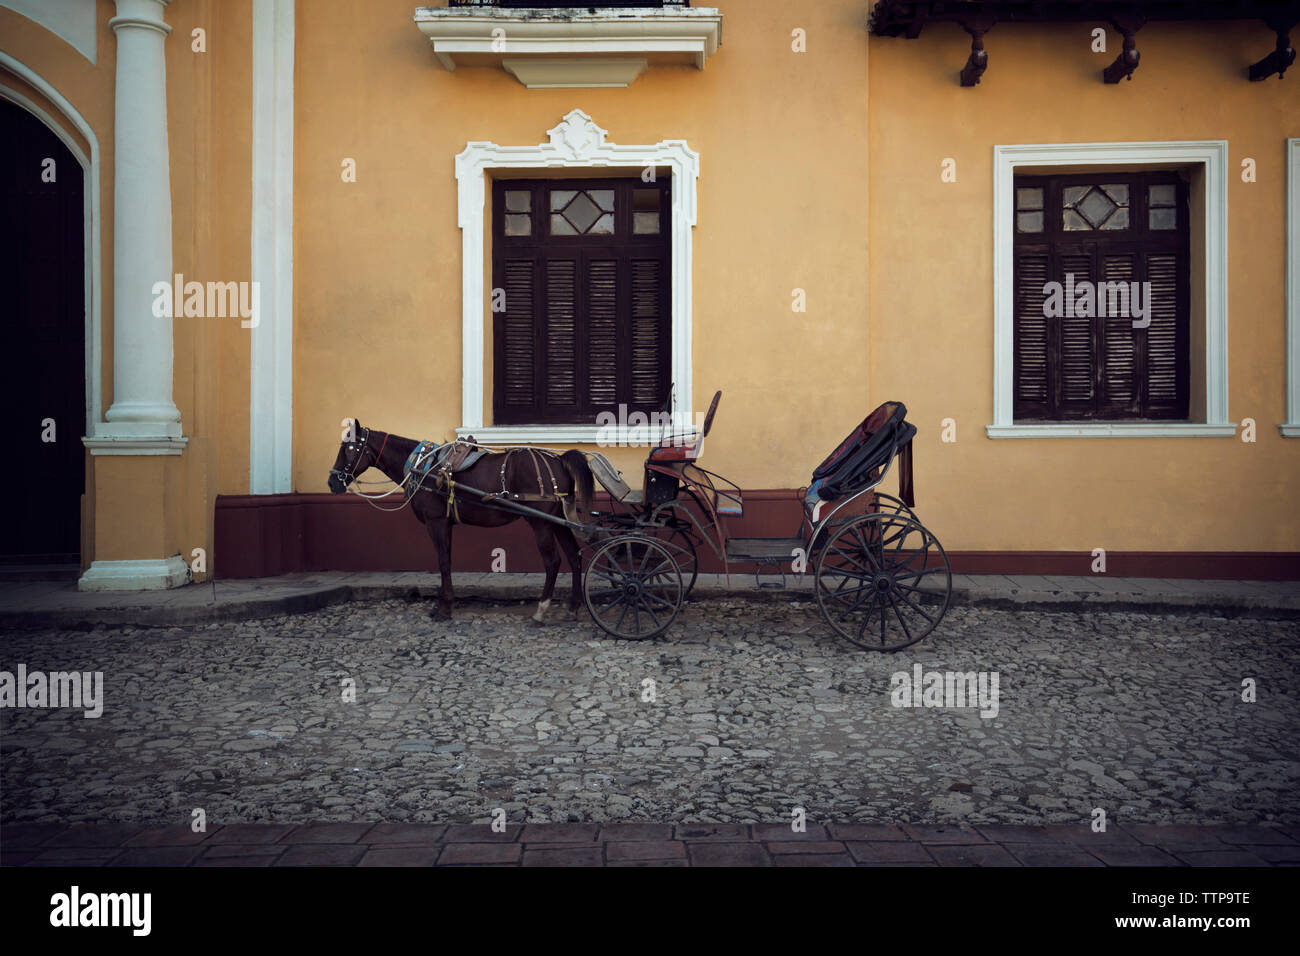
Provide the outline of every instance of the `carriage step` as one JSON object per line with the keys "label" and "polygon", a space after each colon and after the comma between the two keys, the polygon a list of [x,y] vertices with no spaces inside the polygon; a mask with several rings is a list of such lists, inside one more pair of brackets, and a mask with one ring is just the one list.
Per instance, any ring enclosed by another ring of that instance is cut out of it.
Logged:
{"label": "carriage step", "polygon": [[733,538],[727,542],[726,557],[729,562],[756,562],[764,564],[784,564],[793,560],[795,549],[806,549],[804,539],[797,538],[759,538],[755,539]]}

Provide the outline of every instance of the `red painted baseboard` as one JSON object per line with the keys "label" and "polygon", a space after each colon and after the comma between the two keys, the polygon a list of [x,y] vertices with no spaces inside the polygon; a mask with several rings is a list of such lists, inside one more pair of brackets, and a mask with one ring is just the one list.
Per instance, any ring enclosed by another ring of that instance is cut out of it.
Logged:
{"label": "red painted baseboard", "polygon": [[[408,511],[384,514],[354,495],[286,494],[218,496],[215,509],[215,547],[209,563],[218,578],[262,577],[301,571],[384,571],[435,570],[435,556],[424,526]],[[1300,580],[1300,552],[1127,552],[1111,551],[1106,554],[1108,576],[1265,580]],[[458,525],[453,534],[453,563],[456,571],[490,571],[495,548],[505,549],[506,571],[542,571],[542,565],[529,525],[521,521],[493,530]],[[1037,551],[949,551],[953,573],[1090,575],[1093,558],[1089,552]],[[734,537],[788,537],[798,535],[801,512],[797,492],[790,490],[745,491],[746,515],[728,525]],[[722,564],[704,546],[699,554],[701,572],[722,572]],[[598,494],[596,508],[608,509],[608,497]],[[750,573],[753,566],[731,566],[732,573]]]}

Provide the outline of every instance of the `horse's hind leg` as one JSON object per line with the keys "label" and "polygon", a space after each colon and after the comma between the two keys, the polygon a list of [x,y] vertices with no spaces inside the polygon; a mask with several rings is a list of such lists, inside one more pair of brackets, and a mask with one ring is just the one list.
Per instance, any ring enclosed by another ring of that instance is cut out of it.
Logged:
{"label": "horse's hind leg", "polygon": [[543,623],[545,614],[550,605],[560,565],[560,557],[555,538],[556,534],[555,528],[548,523],[540,520],[530,520],[541,556],[543,560],[546,574],[544,590],[533,620],[539,624]]}
{"label": "horse's hind leg", "polygon": [[441,577],[441,588],[436,611],[433,615],[451,619],[454,597],[451,573],[451,542],[452,524],[448,519],[430,518],[425,525],[434,546]]}
{"label": "horse's hind leg", "polygon": [[573,532],[568,527],[561,527],[556,530],[556,535],[559,545],[572,572],[573,583],[569,610],[571,616],[576,617],[581,601],[581,553]]}

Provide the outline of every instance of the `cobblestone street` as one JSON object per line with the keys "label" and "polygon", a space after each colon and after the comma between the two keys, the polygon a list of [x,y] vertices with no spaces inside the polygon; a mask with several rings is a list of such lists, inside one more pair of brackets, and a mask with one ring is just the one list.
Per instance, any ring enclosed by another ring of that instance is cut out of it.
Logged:
{"label": "cobblestone street", "polygon": [[[547,627],[527,622],[533,606],[462,605],[453,623],[433,622],[424,604],[387,600],[258,621],[189,627],[10,633],[4,637],[3,670],[104,672],[104,711],[97,720],[70,709],[0,710],[2,822],[187,824],[198,807],[212,824],[374,821],[448,824],[486,822],[499,806],[512,823],[788,823],[793,808],[804,807],[809,824],[1079,824],[1100,807],[1117,824],[1300,824],[1297,622],[1128,613],[1052,613],[955,607],[934,635],[917,647],[891,656],[858,652],[830,637],[812,604],[712,600],[688,607],[665,640],[636,645],[601,639],[590,623],[565,621],[553,606]],[[984,718],[973,708],[902,708],[891,705],[891,674],[928,670],[997,673],[997,717]],[[1245,678],[1257,681],[1257,702],[1241,701]],[[355,704],[344,699],[347,679],[355,682]]]}

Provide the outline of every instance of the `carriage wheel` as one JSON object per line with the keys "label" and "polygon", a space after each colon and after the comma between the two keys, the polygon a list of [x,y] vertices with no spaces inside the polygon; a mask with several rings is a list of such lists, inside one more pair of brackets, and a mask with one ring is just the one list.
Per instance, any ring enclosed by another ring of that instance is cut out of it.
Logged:
{"label": "carriage wheel", "polygon": [[606,632],[619,639],[642,640],[657,636],[671,625],[685,599],[682,576],[669,549],[662,542],[642,534],[625,533],[616,535],[597,550],[589,563],[584,580],[584,601],[593,620]]}
{"label": "carriage wheel", "polygon": [[874,493],[875,501],[873,511],[884,513],[900,514],[919,523],[919,519],[913,510],[898,498],[886,494]]}
{"label": "carriage wheel", "polygon": [[904,515],[880,512],[864,515],[840,527],[820,554],[816,571],[817,602],[824,618],[836,633],[862,648],[880,651],[896,651],[921,641],[939,624],[951,602],[951,572],[947,557],[938,541],[921,523]]}
{"label": "carriage wheel", "polygon": [[657,509],[651,517],[651,524],[638,526],[638,532],[652,536],[665,545],[672,556],[681,574],[684,588],[683,601],[689,600],[698,576],[698,553],[695,539],[694,526],[688,518],[678,517],[676,513],[678,505],[670,504]]}
{"label": "carriage wheel", "polygon": [[677,506],[670,504],[657,509],[647,520],[643,515],[634,513],[600,513],[598,519],[601,528],[611,531],[632,531],[655,538],[668,549],[681,574],[684,588],[683,601],[689,600],[698,576],[698,552],[694,527],[689,519],[677,517],[674,512]]}

